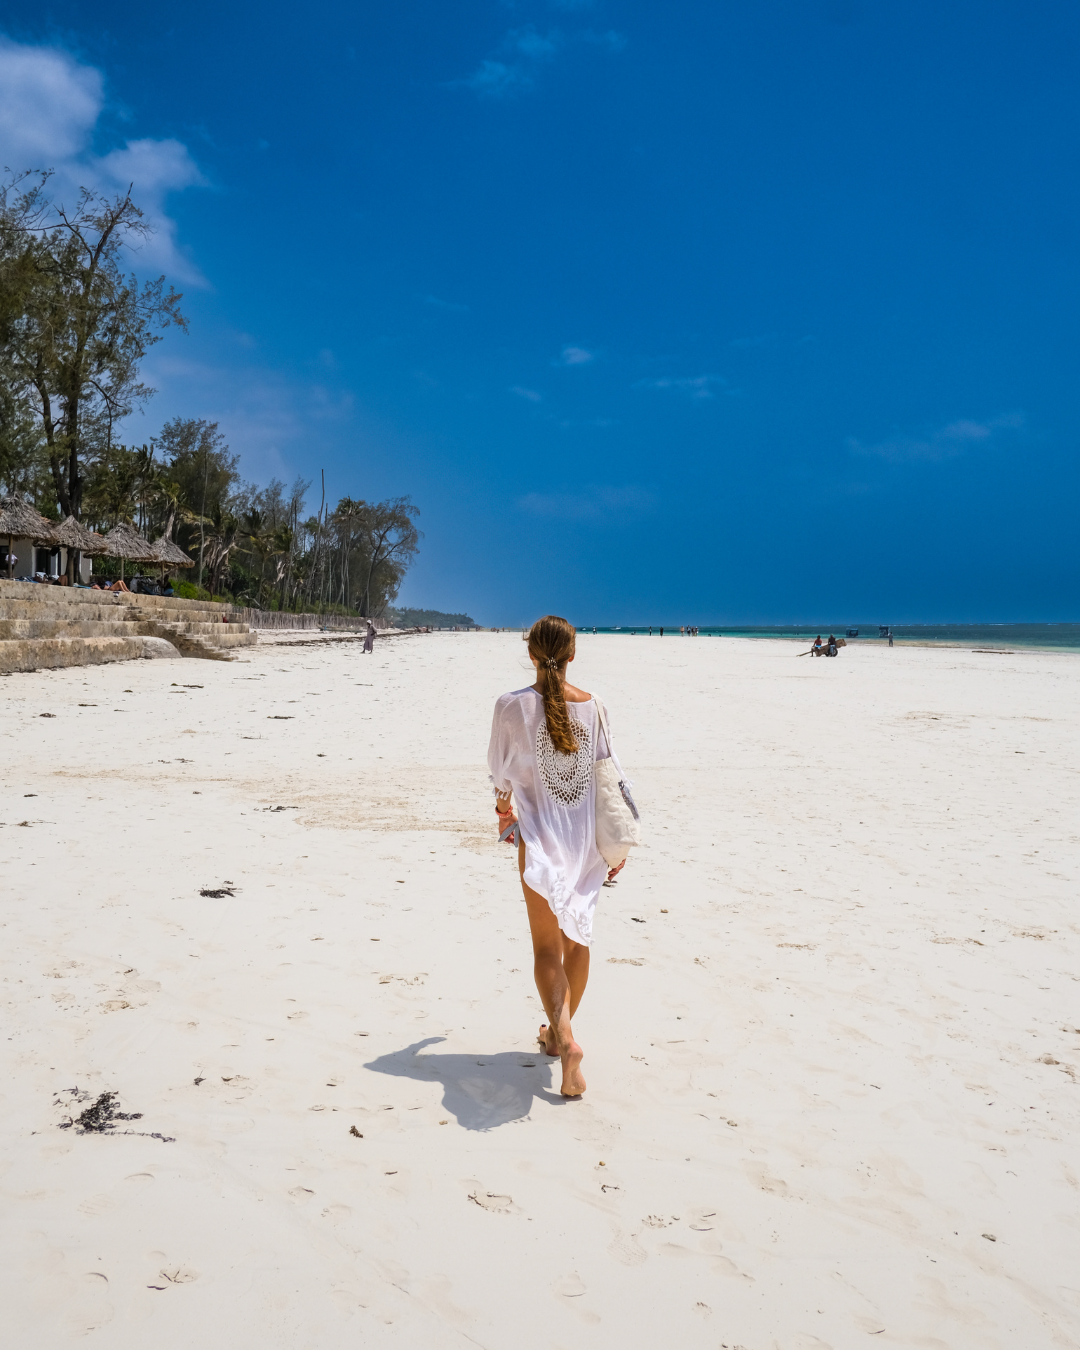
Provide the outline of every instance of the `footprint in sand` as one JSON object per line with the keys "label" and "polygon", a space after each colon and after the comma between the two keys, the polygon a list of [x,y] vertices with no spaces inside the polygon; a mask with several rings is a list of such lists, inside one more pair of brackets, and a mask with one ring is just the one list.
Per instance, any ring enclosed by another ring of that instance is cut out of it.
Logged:
{"label": "footprint in sand", "polygon": [[512,1197],[508,1195],[491,1193],[478,1190],[469,1194],[468,1199],[483,1209],[493,1213],[509,1213],[513,1204]]}
{"label": "footprint in sand", "polygon": [[159,1272],[161,1279],[172,1285],[180,1285],[195,1282],[199,1277],[198,1273],[188,1267],[182,1266],[168,1266]]}
{"label": "footprint in sand", "polygon": [[628,1266],[636,1266],[645,1262],[647,1258],[647,1253],[632,1234],[618,1234],[607,1249],[609,1255],[622,1264]]}
{"label": "footprint in sand", "polygon": [[109,1299],[109,1280],[102,1272],[93,1271],[84,1273],[81,1282],[81,1288],[76,1296],[77,1306],[66,1316],[67,1323],[75,1334],[85,1335],[97,1330],[111,1321],[114,1311]]}
{"label": "footprint in sand", "polygon": [[558,1279],[553,1286],[553,1291],[556,1295],[566,1298],[575,1298],[580,1297],[586,1293],[586,1286],[577,1273],[572,1273]]}

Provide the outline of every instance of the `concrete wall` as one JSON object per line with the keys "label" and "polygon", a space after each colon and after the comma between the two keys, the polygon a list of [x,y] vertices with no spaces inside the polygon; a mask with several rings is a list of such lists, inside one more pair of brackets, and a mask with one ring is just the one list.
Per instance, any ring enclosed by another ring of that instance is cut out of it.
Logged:
{"label": "concrete wall", "polygon": [[[326,615],[270,611],[245,608],[236,610],[238,620],[249,625],[252,629],[277,630],[320,630],[325,628],[333,630],[366,631],[367,620],[359,617],[330,614]],[[385,630],[388,626],[386,619],[376,618],[371,621],[377,630]]]}

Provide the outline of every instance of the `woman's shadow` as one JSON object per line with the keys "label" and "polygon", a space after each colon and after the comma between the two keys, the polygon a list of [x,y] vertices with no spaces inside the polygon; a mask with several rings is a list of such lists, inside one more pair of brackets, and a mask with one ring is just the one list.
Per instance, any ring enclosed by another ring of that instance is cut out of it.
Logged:
{"label": "woman's shadow", "polygon": [[554,1105],[564,1105],[568,1100],[550,1089],[551,1067],[559,1064],[539,1050],[535,1053],[505,1052],[492,1055],[472,1054],[423,1054],[426,1047],[443,1042],[446,1037],[431,1037],[367,1063],[364,1067],[375,1072],[422,1081],[439,1081],[443,1087],[443,1106],[456,1117],[459,1124],[470,1130],[488,1130],[528,1116],[534,1097]]}

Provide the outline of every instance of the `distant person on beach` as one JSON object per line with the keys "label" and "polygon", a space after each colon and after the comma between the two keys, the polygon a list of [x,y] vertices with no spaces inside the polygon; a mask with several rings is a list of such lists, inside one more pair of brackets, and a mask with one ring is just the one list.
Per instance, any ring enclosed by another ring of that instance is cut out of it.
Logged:
{"label": "distant person on beach", "polygon": [[827,646],[827,652],[830,657],[835,657],[838,652],[835,636],[830,633]]}
{"label": "distant person on beach", "polygon": [[822,644],[822,639],[821,635],[817,635],[812,645],[811,651],[816,656],[820,655]]}
{"label": "distant person on beach", "polygon": [[888,644],[891,649],[894,645],[893,640],[893,635],[890,627],[888,634]]}
{"label": "distant person on beach", "polygon": [[367,622],[367,630],[364,638],[363,649],[364,653],[372,653],[376,634],[373,624],[370,619]]}
{"label": "distant person on beach", "polygon": [[[570,1026],[587,984],[594,912],[600,888],[625,865],[609,870],[596,845],[594,761],[611,755],[593,696],[566,682],[567,666],[575,657],[575,630],[564,618],[548,615],[534,623],[528,635],[528,653],[537,672],[536,684],[501,696],[496,702],[488,755],[500,831],[518,846],[518,863],[534,948],[534,977],[548,1020],[539,1030],[539,1044],[547,1055],[561,1057],[563,1096],[579,1097],[587,1087],[581,1071],[582,1051]],[[516,793],[517,815],[510,803]]]}

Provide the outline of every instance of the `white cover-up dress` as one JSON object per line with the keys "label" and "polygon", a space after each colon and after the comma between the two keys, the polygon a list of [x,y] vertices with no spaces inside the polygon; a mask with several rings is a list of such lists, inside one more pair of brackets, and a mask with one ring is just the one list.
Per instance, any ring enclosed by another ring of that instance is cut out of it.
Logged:
{"label": "white cover-up dress", "polygon": [[495,707],[487,762],[496,793],[513,793],[525,851],[524,883],[546,899],[563,933],[581,945],[590,946],[597,899],[608,870],[595,841],[595,783],[593,763],[610,755],[594,700],[567,704],[579,747],[576,754],[566,756],[554,748],[547,728],[542,697],[532,686],[500,696]]}

